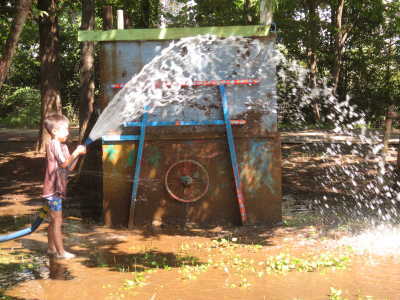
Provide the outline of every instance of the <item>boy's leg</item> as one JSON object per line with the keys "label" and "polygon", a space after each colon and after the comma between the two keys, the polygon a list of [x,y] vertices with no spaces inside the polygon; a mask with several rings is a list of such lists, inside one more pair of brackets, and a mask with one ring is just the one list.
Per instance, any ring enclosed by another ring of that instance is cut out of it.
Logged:
{"label": "boy's leg", "polygon": [[63,242],[62,229],[62,211],[56,211],[50,210],[51,222],[49,229],[49,235],[52,242],[58,255],[63,255],[65,251],[64,250]]}
{"label": "boy's leg", "polygon": [[58,209],[58,208],[55,204],[55,198],[54,196],[50,196],[45,198],[47,206],[49,207],[49,211],[48,216],[49,216],[48,235],[48,246],[47,253],[50,254],[56,254],[57,250],[54,243],[54,237],[53,230],[54,224],[53,217],[51,213],[53,211]]}
{"label": "boy's leg", "polygon": [[48,247],[49,247],[48,251],[59,255],[64,253],[64,249],[63,244],[61,227],[62,225],[62,199],[55,195],[47,198],[48,202],[50,219],[50,222],[48,230]]}
{"label": "boy's leg", "polygon": [[51,223],[49,229],[49,247],[53,244],[56,251],[57,258],[67,258],[67,259],[76,257],[75,255],[64,250],[63,240],[62,227],[62,199],[56,196],[48,198],[48,203],[50,210]]}
{"label": "boy's leg", "polygon": [[53,230],[53,223],[51,215],[50,217],[50,221],[48,227],[48,251],[47,249],[48,254],[56,254],[57,252],[57,250],[54,243]]}

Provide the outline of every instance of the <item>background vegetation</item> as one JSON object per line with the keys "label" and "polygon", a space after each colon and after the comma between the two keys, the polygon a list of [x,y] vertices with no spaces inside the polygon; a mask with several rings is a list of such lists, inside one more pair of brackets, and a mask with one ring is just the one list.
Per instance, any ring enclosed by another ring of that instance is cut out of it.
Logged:
{"label": "background vegetation", "polygon": [[[289,61],[295,60],[307,70],[305,78],[306,88],[301,92],[294,93],[298,82],[280,80],[279,85],[280,104],[283,109],[281,121],[283,126],[292,123],[290,116],[290,107],[296,106],[304,97],[304,93],[311,93],[314,87],[330,86],[341,102],[350,99],[366,117],[368,124],[373,124],[382,119],[389,104],[399,105],[400,85],[399,67],[400,61],[400,4],[399,0],[343,0],[343,10],[338,27],[338,6],[341,1],[333,0],[301,0],[297,1],[281,0],[277,4],[274,16],[281,50]],[[127,17],[126,27],[144,28],[159,27],[163,22],[167,26],[221,26],[255,24],[259,24],[259,0],[177,0],[173,1],[145,0],[97,0],[96,5],[96,28],[102,29],[101,11],[104,5],[111,5],[116,9],[124,9]],[[37,127],[40,121],[40,94],[39,19],[41,12],[34,0],[32,11],[24,27],[12,65],[0,94],[0,127]],[[80,90],[79,91],[80,46],[77,40],[77,35],[81,22],[81,1],[57,1],[57,10],[60,45],[59,51],[61,75],[60,88],[62,103],[64,112],[77,122]],[[323,95],[314,95],[312,101],[319,106],[321,115],[317,116],[311,108],[304,108],[307,115],[306,122],[300,126],[325,126],[329,123],[326,117],[330,112]],[[4,47],[11,21],[15,15],[15,0],[1,1],[0,8],[0,47]],[[337,66],[341,66],[337,83],[335,79]]]}

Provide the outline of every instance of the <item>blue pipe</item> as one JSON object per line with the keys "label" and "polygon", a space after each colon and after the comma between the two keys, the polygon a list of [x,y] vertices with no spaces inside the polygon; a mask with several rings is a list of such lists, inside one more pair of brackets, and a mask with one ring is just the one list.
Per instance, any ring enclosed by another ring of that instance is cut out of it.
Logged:
{"label": "blue pipe", "polygon": [[84,141],[84,145],[87,146],[93,142],[95,142],[90,138],[89,137]]}
{"label": "blue pipe", "polygon": [[134,211],[137,195],[139,183],[139,179],[142,159],[144,146],[145,134],[147,124],[148,116],[148,109],[146,106],[144,111],[141,123],[139,140],[137,153],[135,169],[133,182],[131,195],[131,199],[129,219],[129,224],[127,224],[131,227],[133,225]]}
{"label": "blue pipe", "polygon": [[45,206],[40,209],[39,214],[39,215],[36,219],[31,225],[30,227],[14,232],[4,235],[0,235],[0,242],[4,242],[18,238],[28,235],[34,232],[41,224],[46,216],[48,211],[48,208],[49,207]]}
{"label": "blue pipe", "polygon": [[244,226],[247,220],[247,216],[244,204],[245,199],[244,198],[240,177],[237,157],[232,129],[231,122],[229,115],[228,101],[226,91],[224,85],[218,85],[221,96],[223,112],[225,122],[227,139],[228,143],[232,167],[234,175],[234,178],[236,189],[237,198],[239,206],[242,223]]}
{"label": "blue pipe", "polygon": [[140,138],[140,136],[134,135],[112,135],[108,136],[103,136],[102,139],[103,142],[123,141],[130,141],[139,140]]}
{"label": "blue pipe", "polygon": [[[157,121],[149,122],[145,125],[148,126],[193,126],[200,125],[224,125],[226,121],[222,120],[205,120],[203,121]],[[142,123],[143,122],[127,122],[123,124],[125,125],[123,126],[130,127],[140,127]]]}

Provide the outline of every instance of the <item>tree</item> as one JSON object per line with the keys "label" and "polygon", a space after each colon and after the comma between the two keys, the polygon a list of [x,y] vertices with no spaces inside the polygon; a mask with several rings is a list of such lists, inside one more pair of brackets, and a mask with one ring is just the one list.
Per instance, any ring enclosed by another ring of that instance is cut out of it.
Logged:
{"label": "tree", "polygon": [[334,92],[336,93],[339,83],[341,70],[343,53],[345,48],[344,48],[346,41],[348,37],[349,30],[352,26],[343,26],[343,13],[345,6],[345,0],[339,0],[336,7],[332,5],[332,24],[335,24],[335,30],[336,34],[335,35],[334,52],[335,54],[334,59],[334,63],[332,72]]}
{"label": "tree", "polygon": [[349,9],[348,14],[357,26],[353,27],[346,46],[349,50],[344,53],[342,71],[342,76],[339,87],[339,94],[343,94],[347,91],[352,94],[352,102],[362,109],[369,121],[373,124],[381,119],[389,105],[393,104],[399,107],[400,97],[400,45],[398,41],[398,37],[400,30],[400,16],[398,12],[400,8],[400,3],[397,1],[383,3],[379,1],[372,2],[360,3],[363,7],[357,7]]}
{"label": "tree", "polygon": [[19,0],[16,6],[16,10],[17,12],[10,29],[9,35],[5,45],[2,57],[0,60],[0,90],[5,80],[14,55],[16,51],[17,44],[24,25],[27,18],[31,9],[32,4],[32,0]]}
{"label": "tree", "polygon": [[273,14],[273,10],[275,2],[274,0],[260,0],[260,23],[263,24],[270,25],[272,22]]}
{"label": "tree", "polygon": [[[400,97],[399,53],[400,45],[398,38],[400,30],[399,1],[367,0],[345,0],[341,15],[341,25],[337,19],[340,0],[301,0],[297,1],[277,0],[262,0],[266,7],[273,7],[273,17],[279,31],[277,39],[288,59],[294,59],[302,67],[308,67],[304,88],[298,94],[296,99],[304,98],[303,92],[309,93],[317,84],[322,87],[323,81],[336,87],[336,94],[341,102],[350,96],[351,103],[355,103],[370,119],[377,119],[383,115],[386,105],[390,103],[398,105]],[[160,10],[160,0],[96,0],[96,10],[99,18],[104,5],[111,5],[116,9],[123,9],[135,28],[159,26],[161,14],[165,19],[166,26],[228,26],[260,23],[260,8],[261,0],[167,0],[162,0],[169,5]],[[44,41],[48,37],[39,39],[39,31],[36,22],[43,21],[49,11],[42,5],[38,10],[33,7],[32,17],[28,14],[22,33],[0,95],[0,122],[6,125],[5,119],[12,114],[20,116],[18,112],[24,103],[40,103],[32,98],[37,96],[39,85],[40,71],[44,72],[37,58],[43,51],[43,46],[39,46],[39,40]],[[81,101],[79,68],[80,58],[79,44],[76,38],[81,22],[81,1],[58,1],[57,13],[59,28],[59,63],[61,70],[59,92],[63,101],[56,100],[51,111],[56,111],[63,106],[64,113],[74,117],[80,106],[91,102]],[[1,51],[4,51],[11,24],[7,21],[16,17],[16,5],[10,6],[1,3],[0,8],[0,37]],[[316,95],[314,104],[319,104],[322,121],[330,109],[322,96]],[[307,106],[307,124],[313,124],[317,120],[315,107]],[[82,59],[81,77],[90,67],[90,60]],[[287,89],[282,98],[287,104],[294,103]],[[85,112],[83,106],[80,110],[82,129]],[[19,124],[33,124],[22,119]],[[43,86],[52,84],[44,81]],[[9,0],[13,3],[21,0]],[[86,99],[90,99],[88,91]]]}
{"label": "tree", "polygon": [[56,0],[38,0],[38,8],[44,12],[39,19],[40,48],[39,53],[41,65],[40,71],[41,83],[41,122],[37,146],[38,151],[43,152],[46,142],[50,137],[46,130],[45,130],[43,121],[50,113],[62,113],[62,106],[60,94],[60,83],[59,52],[59,35]]}
{"label": "tree", "polygon": [[[125,25],[132,26],[136,28],[154,28],[160,26],[160,17],[161,5],[160,0],[141,0],[137,1],[125,0],[121,0],[114,4],[114,6],[116,9],[120,8],[124,10],[124,16],[126,21]],[[108,5],[112,5],[109,2]]]}
{"label": "tree", "polygon": [[[95,90],[94,79],[94,42],[83,42],[81,46],[81,64],[80,75],[81,91],[80,98],[79,121],[79,128],[80,132],[79,137],[80,142],[82,143],[85,137],[88,126],[94,107],[94,94]],[[82,0],[82,13],[81,30],[94,30],[95,24],[95,0]]]}
{"label": "tree", "polygon": [[[310,88],[312,89],[317,87],[318,67],[318,49],[320,37],[319,29],[320,31],[319,6],[319,1],[311,0],[305,0],[304,4],[306,9],[306,19],[307,25],[309,29],[307,38],[305,42],[307,49],[307,57],[309,70],[310,84]],[[320,122],[321,118],[320,109],[320,103],[317,102],[317,99],[314,99],[313,106],[314,117],[317,122]]]}

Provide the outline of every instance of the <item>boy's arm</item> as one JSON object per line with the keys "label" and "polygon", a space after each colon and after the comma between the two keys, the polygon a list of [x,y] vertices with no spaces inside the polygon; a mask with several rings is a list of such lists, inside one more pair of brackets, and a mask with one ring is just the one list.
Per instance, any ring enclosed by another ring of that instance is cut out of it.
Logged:
{"label": "boy's arm", "polygon": [[70,171],[73,171],[75,168],[79,159],[79,155],[75,158],[74,158],[68,167],[69,172]]}
{"label": "boy's arm", "polygon": [[70,157],[61,164],[60,163],[60,167],[65,168],[71,171],[74,169],[77,163],[79,156],[85,154],[86,152],[86,147],[82,145],[79,145],[75,150]]}

